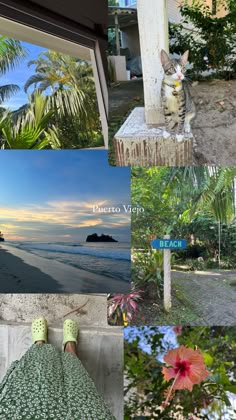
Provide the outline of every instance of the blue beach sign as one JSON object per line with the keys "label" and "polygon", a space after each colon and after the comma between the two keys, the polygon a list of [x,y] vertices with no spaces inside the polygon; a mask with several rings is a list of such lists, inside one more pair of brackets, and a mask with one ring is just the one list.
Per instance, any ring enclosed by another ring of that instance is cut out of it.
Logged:
{"label": "blue beach sign", "polygon": [[152,247],[155,249],[183,249],[187,247],[187,241],[184,239],[167,239],[164,238],[160,239],[156,239],[151,242]]}

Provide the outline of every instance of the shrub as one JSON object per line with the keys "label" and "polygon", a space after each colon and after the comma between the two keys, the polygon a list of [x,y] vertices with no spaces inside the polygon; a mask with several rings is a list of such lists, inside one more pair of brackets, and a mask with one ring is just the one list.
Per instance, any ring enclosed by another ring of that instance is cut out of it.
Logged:
{"label": "shrub", "polygon": [[132,278],[135,285],[135,287],[141,287],[145,286],[145,291],[148,291],[149,287],[147,286],[151,285],[151,289],[155,286],[155,292],[158,297],[161,298],[163,291],[163,252],[158,250],[150,250],[147,252],[134,252],[133,257],[134,262],[133,263],[133,274]]}
{"label": "shrub", "polygon": [[[190,51],[189,61],[193,64],[193,71],[198,77],[201,72],[207,70],[214,70],[218,75],[220,74],[227,78],[236,70],[236,58],[235,54],[236,48],[236,8],[233,2],[228,2],[228,13],[223,17],[219,17],[213,16],[211,8],[204,2],[198,0],[194,0],[190,6],[186,1],[180,7],[180,11],[183,18],[182,24],[178,25],[174,24],[170,24],[170,38],[171,52],[181,54],[188,48]],[[183,24],[191,24],[192,28],[188,30],[184,28]]]}

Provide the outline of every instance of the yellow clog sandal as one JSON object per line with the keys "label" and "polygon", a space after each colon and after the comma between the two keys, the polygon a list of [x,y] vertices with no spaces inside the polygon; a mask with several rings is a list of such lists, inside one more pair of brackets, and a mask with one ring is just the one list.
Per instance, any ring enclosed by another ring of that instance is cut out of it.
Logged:
{"label": "yellow clog sandal", "polygon": [[44,341],[46,344],[47,340],[48,332],[47,321],[45,318],[41,317],[34,320],[33,320],[31,329],[32,333],[32,339],[33,343],[34,343],[38,341]]}
{"label": "yellow clog sandal", "polygon": [[78,323],[75,321],[70,319],[66,319],[64,322],[63,329],[63,347],[62,345],[63,350],[65,349],[65,345],[69,342],[73,342],[77,343],[78,335],[78,329],[79,331]]}

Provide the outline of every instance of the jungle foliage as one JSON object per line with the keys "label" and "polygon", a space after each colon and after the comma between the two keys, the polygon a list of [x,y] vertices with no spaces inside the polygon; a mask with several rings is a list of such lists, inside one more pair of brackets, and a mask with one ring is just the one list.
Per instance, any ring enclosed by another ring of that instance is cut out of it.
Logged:
{"label": "jungle foliage", "polygon": [[[5,109],[2,104],[20,90],[19,86],[13,84],[5,86],[0,86],[0,148],[26,149],[59,148],[78,148],[98,146],[103,145],[103,141],[94,80],[91,65],[86,62],[64,54],[48,50],[38,55],[37,59],[28,62],[29,67],[34,66],[34,73],[25,83],[24,89],[28,96],[28,102],[15,111]],[[10,70],[15,70],[22,60],[27,58],[27,52],[20,42],[1,36],[0,41],[0,74],[4,75]]]}
{"label": "jungle foliage", "polygon": [[[132,244],[134,251],[134,266],[138,268],[144,256],[140,256],[140,249],[145,252],[149,262],[153,266],[153,258],[150,244],[152,238],[168,234],[173,237],[187,239],[188,245],[186,250],[175,252],[174,256],[177,261],[189,258],[196,259],[200,257],[209,264],[209,268],[214,266],[219,267],[219,261],[223,268],[229,268],[236,267],[236,229],[235,206],[235,186],[236,168],[232,167],[227,168],[210,167],[156,168],[132,168],[132,206],[137,207],[143,207],[145,211],[139,214],[132,214]],[[148,263],[142,266],[147,267]]]}

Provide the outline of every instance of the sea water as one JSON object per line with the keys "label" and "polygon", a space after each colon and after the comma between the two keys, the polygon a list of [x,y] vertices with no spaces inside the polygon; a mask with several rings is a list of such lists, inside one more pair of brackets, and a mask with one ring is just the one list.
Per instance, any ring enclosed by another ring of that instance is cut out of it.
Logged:
{"label": "sea water", "polygon": [[130,243],[118,242],[111,242],[107,243],[103,242],[90,243],[86,242],[82,243],[54,242],[47,243],[31,242],[7,242],[7,244],[32,253],[44,258],[56,260],[69,265],[91,272],[125,281],[130,282],[131,273],[130,252]]}

